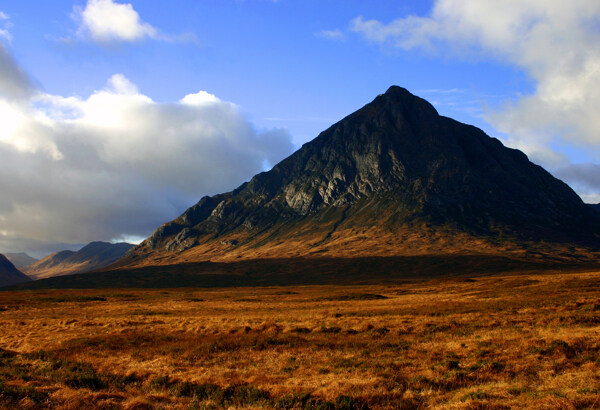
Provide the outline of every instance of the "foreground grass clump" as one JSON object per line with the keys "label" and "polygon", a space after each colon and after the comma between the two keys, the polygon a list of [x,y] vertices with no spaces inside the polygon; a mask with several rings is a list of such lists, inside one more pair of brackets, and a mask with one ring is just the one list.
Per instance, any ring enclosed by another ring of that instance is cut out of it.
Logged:
{"label": "foreground grass clump", "polygon": [[578,273],[565,275],[521,275],[435,280],[381,286],[152,290],[108,290],[0,292],[0,408],[126,408],[264,408],[287,409],[478,408],[595,408],[600,402],[600,273]]}

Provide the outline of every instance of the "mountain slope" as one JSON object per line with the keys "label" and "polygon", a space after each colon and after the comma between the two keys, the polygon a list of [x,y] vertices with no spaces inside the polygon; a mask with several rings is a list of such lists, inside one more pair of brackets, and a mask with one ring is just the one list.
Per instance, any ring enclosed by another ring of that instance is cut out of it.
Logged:
{"label": "mountain slope", "polygon": [[32,257],[25,253],[7,253],[3,255],[5,255],[7,259],[13,263],[17,269],[22,269],[31,264],[39,260]]}
{"label": "mountain slope", "polygon": [[32,279],[41,279],[56,276],[86,272],[104,267],[113,263],[122,257],[133,245],[126,243],[119,243],[113,244],[105,242],[92,242],[76,252],[67,250],[58,252],[50,255],[28,266],[25,271]]}
{"label": "mountain slope", "polygon": [[153,235],[129,253],[117,266],[139,266],[211,260],[216,261],[262,258],[279,258],[316,255],[342,257],[412,255],[453,253],[552,252],[559,250],[567,256],[579,246],[597,250],[600,219],[568,186],[528,160],[522,152],[506,147],[477,128],[440,116],[431,104],[394,85],[384,94],[331,127],[269,171],[259,174],[232,192],[203,198],[178,218],[159,227]]}
{"label": "mountain slope", "polygon": [[4,255],[0,254],[0,287],[13,285],[26,282],[31,281],[31,278],[30,278],[18,270]]}

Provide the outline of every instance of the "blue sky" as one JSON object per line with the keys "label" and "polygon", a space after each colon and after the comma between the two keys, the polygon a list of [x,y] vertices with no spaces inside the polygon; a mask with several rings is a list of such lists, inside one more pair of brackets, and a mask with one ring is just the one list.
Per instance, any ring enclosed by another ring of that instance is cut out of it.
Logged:
{"label": "blue sky", "polygon": [[441,114],[475,125],[509,145],[523,150],[534,160],[571,184],[587,202],[600,202],[600,121],[594,115],[600,99],[600,6],[597,1],[511,0],[360,1],[356,0],[213,0],[209,1],[23,0],[3,2],[0,6],[0,117],[11,125],[0,131],[0,155],[5,158],[0,186],[6,194],[0,202],[0,252],[28,251],[38,255],[63,248],[74,248],[92,240],[115,240],[145,237],[161,223],[170,220],[205,195],[231,190],[260,170],[277,162],[333,123],[367,103],[395,83],[432,102]]}
{"label": "blue sky", "polygon": [[453,103],[447,94],[437,95],[429,90],[461,89],[463,106],[440,107],[446,114],[472,122],[478,120],[471,115],[480,109],[471,100],[481,99],[493,104],[527,88],[529,80],[510,66],[484,61],[464,61],[417,52],[402,52],[368,44],[357,33],[344,33],[344,40],[328,38],[320,32],[347,29],[350,21],[358,16],[387,20],[392,16],[426,13],[434,3],[426,1],[399,2],[329,1],[175,1],[165,11],[164,2],[147,0],[132,3],[141,18],[175,40],[110,41],[99,44],[77,38],[77,24],[73,18],[74,7],[85,7],[85,1],[27,1],[9,2],[3,11],[11,17],[11,49],[20,65],[50,94],[85,96],[102,87],[113,74],[122,73],[145,94],[160,102],[175,101],[192,92],[204,90],[241,106],[258,128],[288,127],[297,144],[313,138],[327,126],[360,107],[394,83],[427,97]]}

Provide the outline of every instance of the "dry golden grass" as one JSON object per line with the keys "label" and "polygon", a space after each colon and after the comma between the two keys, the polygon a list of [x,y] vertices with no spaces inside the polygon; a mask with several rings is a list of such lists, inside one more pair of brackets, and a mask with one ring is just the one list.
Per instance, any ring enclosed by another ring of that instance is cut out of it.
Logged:
{"label": "dry golden grass", "polygon": [[[509,240],[503,240],[501,244],[489,238],[479,237],[442,227],[429,227],[425,224],[414,226],[402,226],[392,230],[376,226],[365,228],[338,228],[331,230],[333,224],[317,224],[307,221],[294,227],[293,234],[276,239],[277,234],[269,230],[258,235],[250,236],[248,232],[236,233],[215,238],[211,235],[202,238],[199,244],[182,252],[175,252],[156,249],[140,260],[123,260],[118,264],[126,263],[128,267],[150,266],[199,261],[229,262],[241,260],[280,258],[295,258],[307,256],[353,258],[359,256],[378,257],[395,256],[421,256],[452,253],[461,254],[502,254],[509,252],[515,256],[523,256],[528,252],[522,245],[523,241],[514,243]],[[546,251],[548,247],[541,243],[528,243],[527,248],[530,252],[538,249]],[[552,244],[551,250],[560,253],[564,247],[572,245]],[[588,253],[587,249],[572,250],[580,254]],[[239,245],[231,246],[230,241],[239,241]]]}
{"label": "dry golden grass", "polygon": [[561,275],[512,275],[424,281],[386,286],[324,286],[269,288],[141,290],[39,291],[0,292],[0,407],[43,408],[314,408],[331,409],[354,408],[600,408],[600,273],[573,273]]}
{"label": "dry golden grass", "polygon": [[68,275],[81,272],[85,272],[90,270],[88,262],[83,262],[78,264],[59,264],[50,268],[40,268],[28,266],[22,271],[25,273],[31,278],[35,280],[43,279],[56,276]]}

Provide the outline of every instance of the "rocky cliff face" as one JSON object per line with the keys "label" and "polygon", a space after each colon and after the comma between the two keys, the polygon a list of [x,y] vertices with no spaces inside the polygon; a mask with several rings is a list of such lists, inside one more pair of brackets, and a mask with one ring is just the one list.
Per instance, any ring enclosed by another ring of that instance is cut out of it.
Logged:
{"label": "rocky cliff face", "polygon": [[[203,198],[174,221],[164,224],[149,238],[129,253],[125,262],[138,261],[158,255],[183,254],[197,260],[234,255],[239,258],[262,254],[257,250],[272,249],[272,257],[287,244],[303,252],[335,252],[342,240],[358,244],[357,239],[363,234],[362,246],[348,248],[349,253],[370,254],[369,244],[378,243],[372,249],[384,254],[402,254],[420,236],[424,244],[436,236],[442,251],[454,239],[469,238],[475,248],[483,242],[498,244],[499,235],[514,244],[530,241],[576,242],[597,245],[600,226],[598,215],[565,184],[534,164],[520,151],[504,147],[501,142],[476,128],[439,115],[432,105],[402,88],[394,86],[369,104],[335,124],[268,172],[259,174],[232,192]],[[384,251],[383,240],[389,245]]]}
{"label": "rocky cliff face", "polygon": [[18,270],[4,255],[0,254],[0,287],[14,285],[20,283],[31,281],[31,278],[30,278]]}

